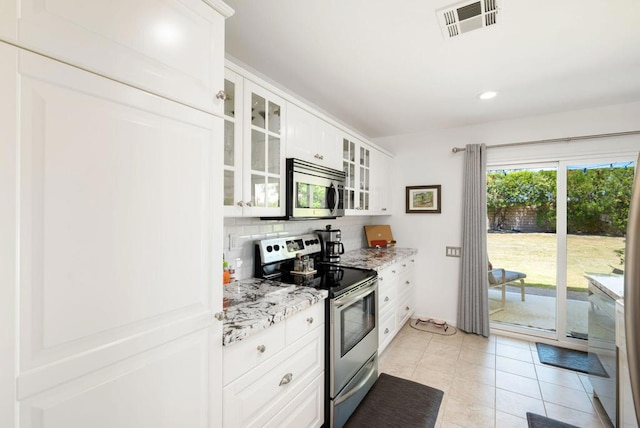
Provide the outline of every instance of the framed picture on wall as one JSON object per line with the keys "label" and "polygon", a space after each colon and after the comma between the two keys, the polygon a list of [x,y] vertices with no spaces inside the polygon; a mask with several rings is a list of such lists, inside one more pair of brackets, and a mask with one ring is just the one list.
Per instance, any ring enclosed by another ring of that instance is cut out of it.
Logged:
{"label": "framed picture on wall", "polygon": [[406,213],[441,213],[441,185],[428,185],[424,186],[406,186]]}

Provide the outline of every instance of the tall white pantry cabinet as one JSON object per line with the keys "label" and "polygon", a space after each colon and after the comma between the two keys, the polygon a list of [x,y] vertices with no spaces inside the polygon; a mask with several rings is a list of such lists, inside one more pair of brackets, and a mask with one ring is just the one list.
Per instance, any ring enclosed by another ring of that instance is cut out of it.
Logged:
{"label": "tall white pantry cabinet", "polygon": [[0,427],[87,428],[217,427],[221,425],[222,379],[222,322],[214,317],[222,308],[221,266],[222,256],[222,96],[215,96],[224,86],[224,20],[234,12],[219,0],[86,0],[0,0]]}

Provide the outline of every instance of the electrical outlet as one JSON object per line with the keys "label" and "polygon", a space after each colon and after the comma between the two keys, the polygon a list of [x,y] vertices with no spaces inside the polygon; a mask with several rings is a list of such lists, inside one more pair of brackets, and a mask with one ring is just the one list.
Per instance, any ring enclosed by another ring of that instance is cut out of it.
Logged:
{"label": "electrical outlet", "polygon": [[446,256],[449,257],[461,257],[461,247],[457,247],[447,246],[446,249]]}

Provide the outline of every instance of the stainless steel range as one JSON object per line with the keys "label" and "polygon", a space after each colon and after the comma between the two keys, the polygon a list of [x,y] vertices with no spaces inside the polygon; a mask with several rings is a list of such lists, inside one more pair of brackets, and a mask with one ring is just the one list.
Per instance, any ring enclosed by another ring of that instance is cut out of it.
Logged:
{"label": "stainless steel range", "polygon": [[[325,350],[325,385],[326,399],[325,422],[332,427],[342,427],[377,379],[378,317],[378,302],[377,273],[372,270],[360,269],[323,261],[322,244],[317,233],[292,237],[285,237],[262,240],[255,243],[255,277],[277,280],[281,282],[295,284],[328,290],[329,294],[325,309],[326,343]],[[307,272],[295,271],[301,265]]]}

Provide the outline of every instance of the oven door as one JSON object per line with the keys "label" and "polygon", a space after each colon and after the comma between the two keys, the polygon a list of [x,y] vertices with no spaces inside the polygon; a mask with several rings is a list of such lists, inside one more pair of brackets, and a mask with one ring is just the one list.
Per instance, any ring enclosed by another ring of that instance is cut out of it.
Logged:
{"label": "oven door", "polygon": [[330,397],[335,398],[373,355],[377,353],[378,344],[377,293],[377,279],[374,278],[358,287],[353,291],[332,300],[331,304],[330,371]]}

